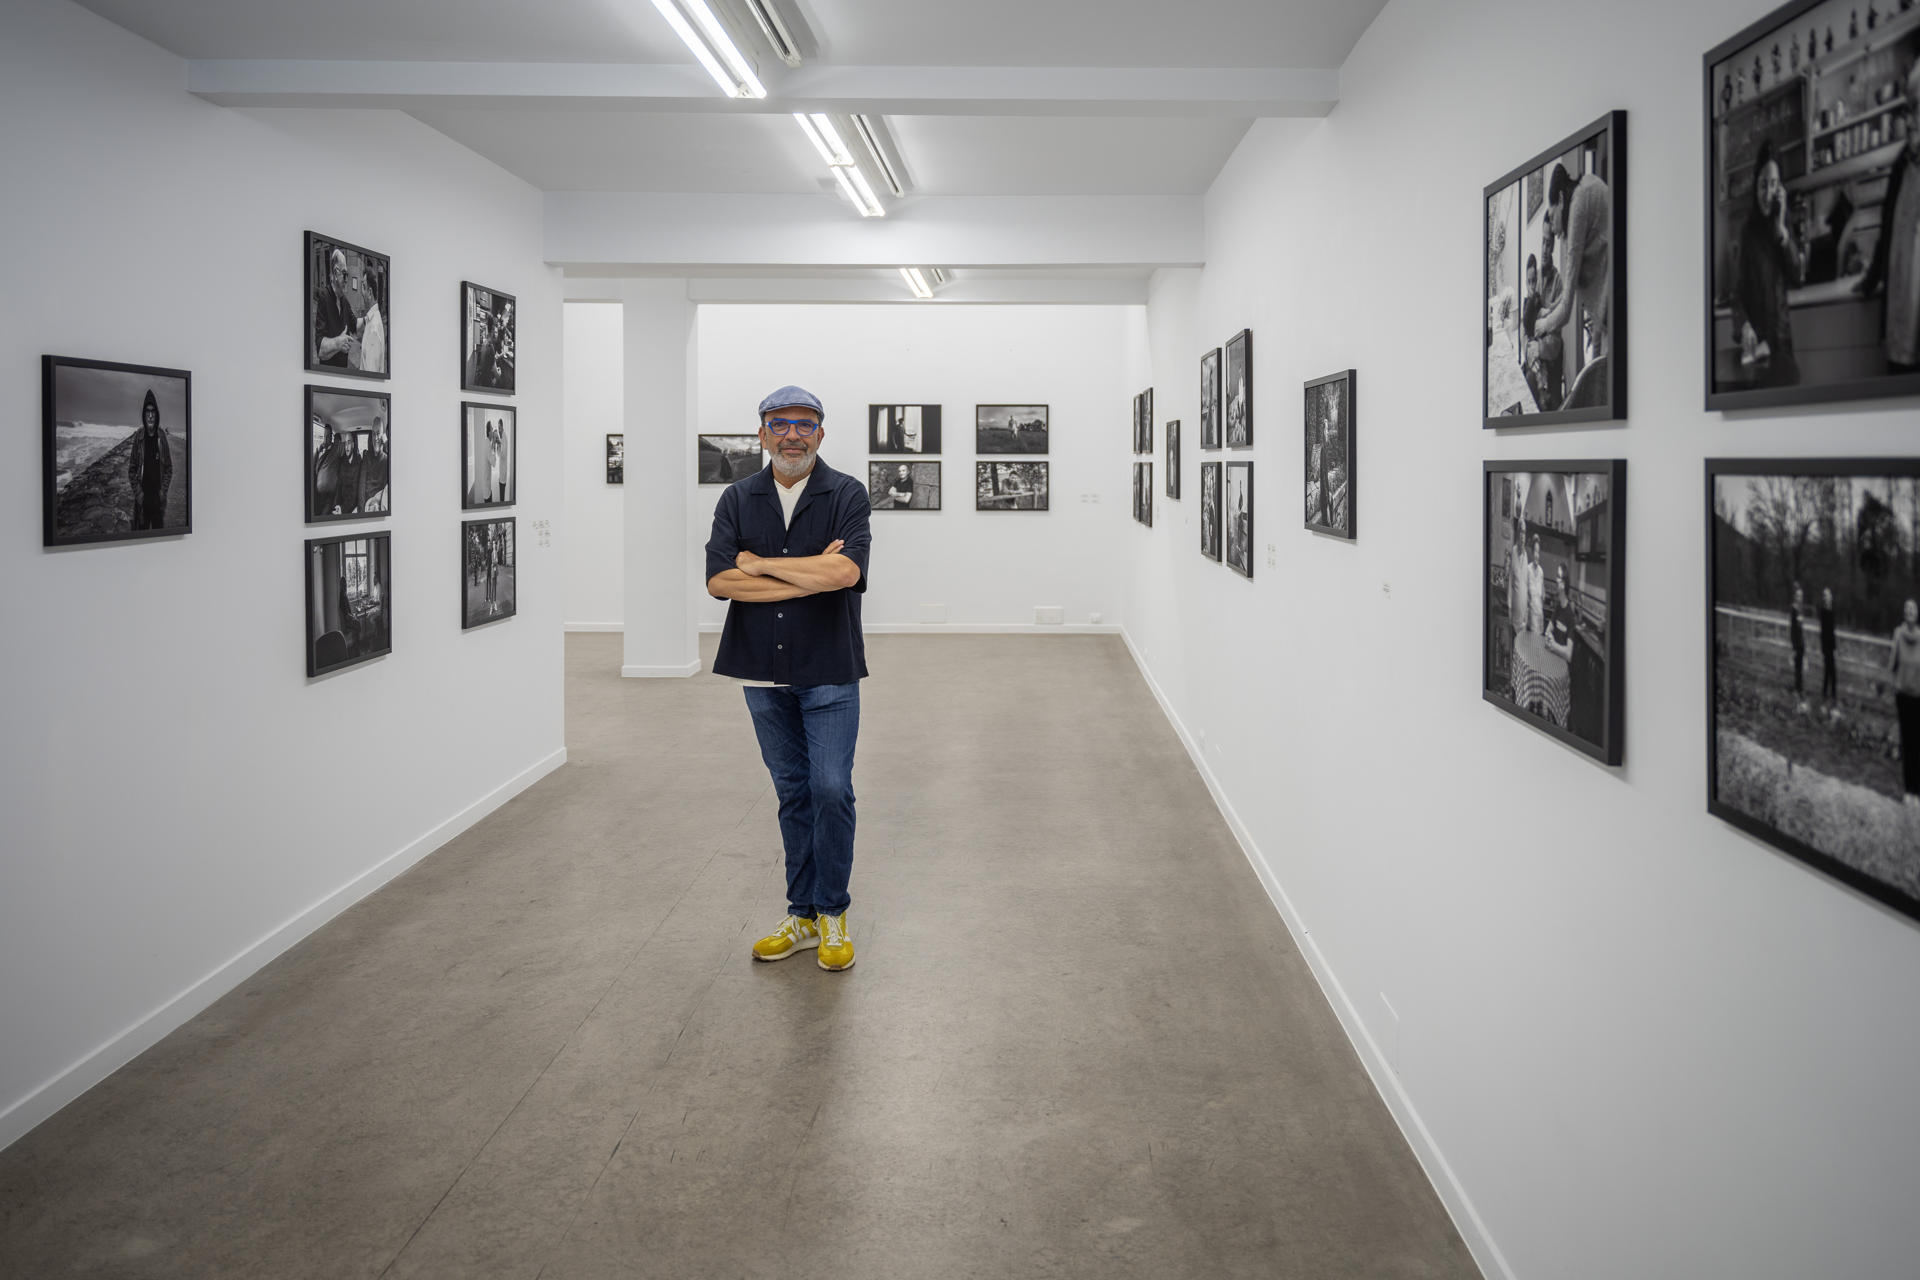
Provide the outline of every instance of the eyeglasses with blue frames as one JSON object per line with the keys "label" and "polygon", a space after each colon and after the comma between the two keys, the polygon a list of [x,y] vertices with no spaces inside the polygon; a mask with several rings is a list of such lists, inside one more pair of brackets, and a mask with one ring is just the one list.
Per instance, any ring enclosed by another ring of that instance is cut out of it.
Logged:
{"label": "eyeglasses with blue frames", "polygon": [[796,433],[803,438],[812,437],[820,428],[821,424],[813,421],[788,419],[770,418],[763,421],[764,427],[777,437],[785,437],[791,432]]}

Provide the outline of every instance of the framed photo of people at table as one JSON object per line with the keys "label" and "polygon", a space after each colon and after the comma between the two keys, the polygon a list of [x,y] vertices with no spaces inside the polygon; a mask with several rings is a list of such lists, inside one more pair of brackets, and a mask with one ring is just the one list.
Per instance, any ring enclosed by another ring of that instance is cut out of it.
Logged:
{"label": "framed photo of people at table", "polygon": [[1705,289],[1703,309],[1706,408],[1722,410],[1920,394],[1920,10],[1907,3],[1860,6],[1853,0],[1794,0],[1752,23],[1704,54],[1703,67]]}
{"label": "framed photo of people at table", "polygon": [[1539,153],[1485,188],[1483,237],[1484,305],[1484,427],[1535,426],[1618,420],[1626,417],[1627,362],[1626,291],[1627,269],[1626,112],[1613,111]]}
{"label": "framed photo of people at table", "polygon": [[1755,459],[1709,459],[1705,462],[1707,546],[1708,812],[1910,917],[1920,917],[1920,646],[1920,576],[1910,552],[1920,531],[1920,459]]}
{"label": "framed photo of people at table", "polygon": [[1622,675],[1626,475],[1625,459],[1593,461],[1487,461],[1483,469],[1483,698],[1546,733],[1610,766],[1622,763],[1624,690]]}

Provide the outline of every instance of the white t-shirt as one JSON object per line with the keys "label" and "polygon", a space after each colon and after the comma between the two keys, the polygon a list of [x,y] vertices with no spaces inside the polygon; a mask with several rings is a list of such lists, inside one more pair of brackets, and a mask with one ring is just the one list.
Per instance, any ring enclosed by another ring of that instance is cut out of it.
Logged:
{"label": "white t-shirt", "polygon": [[[775,489],[783,510],[785,522],[789,528],[800,498],[811,479],[811,470],[806,477],[790,486],[781,483],[775,472]],[[734,677],[729,677],[742,685],[761,687],[787,687],[776,682],[760,680],[751,680]]]}

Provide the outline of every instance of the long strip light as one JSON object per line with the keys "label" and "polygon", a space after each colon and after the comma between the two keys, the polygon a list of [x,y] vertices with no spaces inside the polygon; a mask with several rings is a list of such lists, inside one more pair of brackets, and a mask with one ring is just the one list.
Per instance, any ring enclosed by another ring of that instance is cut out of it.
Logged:
{"label": "long strip light", "polygon": [[930,299],[933,295],[933,290],[918,267],[903,267],[898,270],[917,299]]}
{"label": "long strip light", "polygon": [[[768,92],[758,78],[752,65],[744,57],[703,0],[653,0],[654,5],[723,91],[731,97],[748,98],[765,98]],[[697,33],[687,19],[688,13],[701,30]],[[680,5],[685,5],[686,13],[682,14]]]}
{"label": "long strip light", "polygon": [[873,160],[880,174],[895,197],[905,196],[904,187],[878,142],[872,122],[863,114],[855,114],[852,118],[855,129]]}
{"label": "long strip light", "polygon": [[828,115],[824,113],[808,113],[794,112],[793,117],[829,167],[852,166],[854,162]]}
{"label": "long strip light", "polygon": [[840,185],[863,217],[875,217],[884,216],[885,210],[864,175],[855,165],[832,166],[831,171]]}
{"label": "long strip light", "polygon": [[746,6],[752,14],[769,44],[786,65],[796,68],[802,64],[802,59],[795,42],[777,7],[776,0],[746,0]]}

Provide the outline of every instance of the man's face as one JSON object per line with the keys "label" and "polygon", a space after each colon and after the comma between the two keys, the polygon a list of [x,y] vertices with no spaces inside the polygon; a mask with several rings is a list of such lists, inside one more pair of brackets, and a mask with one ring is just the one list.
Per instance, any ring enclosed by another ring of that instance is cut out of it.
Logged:
{"label": "man's face", "polygon": [[1564,601],[1568,595],[1568,581],[1565,569],[1561,567],[1556,571],[1558,595]]}
{"label": "man's face", "polygon": [[1537,536],[1532,539],[1530,550],[1530,557],[1532,562],[1537,565],[1540,557],[1540,543]]}
{"label": "man's face", "polygon": [[1778,164],[1770,159],[1756,177],[1755,189],[1757,202],[1762,211],[1770,214],[1774,212],[1779,205],[1782,192]]}
{"label": "man's face", "polygon": [[348,275],[344,258],[337,253],[331,258],[330,277],[334,288],[338,291],[342,291],[347,287]]}
{"label": "man's face", "polygon": [[1920,623],[1920,605],[1910,599],[1905,602],[1903,610],[1903,616],[1906,623],[1910,626]]}
{"label": "man's face", "polygon": [[898,480],[905,481],[910,478],[910,468],[908,464],[900,464],[897,469]]}
{"label": "man's face", "polygon": [[158,426],[158,416],[157,409],[151,406],[143,406],[143,425],[150,432]]}
{"label": "man's face", "polygon": [[1526,277],[1526,285],[1529,293],[1537,293],[1539,288],[1539,274],[1537,265],[1530,263],[1527,268]]}
{"label": "man's face", "polygon": [[822,416],[816,411],[802,406],[772,410],[764,416],[760,436],[762,445],[772,454],[776,469],[787,475],[800,474],[809,468],[824,438],[824,428],[817,428],[811,435],[803,436],[797,428],[785,428],[787,435],[777,435],[764,424],[769,420],[797,421],[818,424]]}

